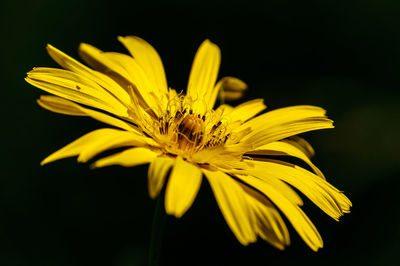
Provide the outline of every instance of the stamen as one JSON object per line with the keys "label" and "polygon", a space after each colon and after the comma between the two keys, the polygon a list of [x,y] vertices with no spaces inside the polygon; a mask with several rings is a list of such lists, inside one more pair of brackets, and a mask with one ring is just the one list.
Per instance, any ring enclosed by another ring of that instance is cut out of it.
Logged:
{"label": "stamen", "polygon": [[[201,114],[194,112],[192,108],[194,102],[189,99],[181,96],[169,99],[164,113],[155,121],[156,125],[152,125],[153,132],[152,137],[165,149],[165,153],[179,155],[188,158],[203,149],[212,149],[224,144],[231,139],[231,129],[229,121],[223,120],[223,109],[215,110],[209,110],[205,113]],[[147,125],[146,121],[141,125]]]}
{"label": "stamen", "polygon": [[190,114],[183,119],[179,125],[178,130],[180,134],[178,136],[178,142],[180,147],[191,148],[201,141],[204,129],[204,125],[203,121],[199,118]]}

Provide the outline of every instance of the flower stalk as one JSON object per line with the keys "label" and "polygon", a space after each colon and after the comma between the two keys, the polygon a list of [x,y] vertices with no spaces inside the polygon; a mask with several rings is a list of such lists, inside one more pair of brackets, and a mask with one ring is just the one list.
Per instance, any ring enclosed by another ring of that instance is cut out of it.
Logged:
{"label": "flower stalk", "polygon": [[164,195],[163,191],[157,198],[156,203],[153,219],[151,233],[150,243],[148,257],[148,266],[156,266],[160,265],[161,250],[164,231],[166,219],[166,215],[163,206],[163,199]]}

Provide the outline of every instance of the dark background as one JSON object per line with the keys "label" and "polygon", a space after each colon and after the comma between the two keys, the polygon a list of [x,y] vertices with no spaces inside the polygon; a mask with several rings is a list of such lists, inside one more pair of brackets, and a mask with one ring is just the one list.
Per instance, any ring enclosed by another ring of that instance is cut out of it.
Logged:
{"label": "dark background", "polygon": [[218,209],[206,180],[193,206],[181,220],[168,217],[161,265],[398,265],[400,248],[399,195],[400,77],[400,2],[384,0],[334,1],[186,1],[157,2],[153,1],[36,1],[2,1],[0,11],[1,47],[1,104],[2,136],[0,194],[0,265],[23,265],[120,266],[145,265],[155,202],[147,194],[147,166],[132,168],[112,167],[90,171],[88,164],[77,164],[75,159],[66,159],[41,167],[38,163],[47,155],[87,132],[105,126],[87,118],[68,117],[43,110],[35,102],[42,92],[24,82],[25,73],[35,66],[56,66],[44,49],[48,42],[76,58],[79,42],[88,42],[104,50],[126,52],[116,39],[117,35],[138,35],[153,44],[162,56],[170,87],[184,90],[194,54],[201,41],[208,37],[222,48],[222,62],[220,76],[233,75],[245,80],[250,88],[244,99],[263,98],[270,109],[299,104],[310,104],[324,107],[335,122],[336,129],[305,134],[316,149],[315,161],[332,184],[345,191],[354,204],[353,210],[338,223],[329,218],[310,202],[306,202],[305,210],[324,238],[324,248],[315,254],[309,249],[290,226],[292,245],[284,251],[278,251],[262,240],[245,248],[241,246],[230,231]]}

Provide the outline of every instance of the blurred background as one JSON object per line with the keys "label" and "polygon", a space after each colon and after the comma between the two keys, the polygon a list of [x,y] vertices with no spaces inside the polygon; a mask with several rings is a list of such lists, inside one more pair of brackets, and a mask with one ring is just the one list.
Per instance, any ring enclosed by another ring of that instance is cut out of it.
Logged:
{"label": "blurred background", "polygon": [[1,40],[2,126],[0,197],[0,265],[122,266],[145,265],[155,202],[147,194],[147,166],[133,168],[111,167],[91,171],[88,164],[77,164],[75,158],[62,160],[42,167],[38,163],[47,155],[93,129],[104,127],[101,123],[85,118],[70,117],[52,113],[40,108],[35,101],[43,93],[23,81],[25,74],[35,66],[57,66],[46,53],[45,47],[48,42],[77,59],[77,48],[80,42],[86,42],[108,51],[126,52],[116,39],[117,35],[138,35],[153,44],[162,57],[170,86],[178,90],[185,89],[192,60],[197,47],[205,38],[209,38],[223,49],[220,77],[227,75],[239,77],[248,83],[249,90],[244,99],[264,98],[269,109],[301,104],[317,105],[327,109],[329,117],[335,121],[336,129],[303,134],[316,149],[315,162],[323,171],[330,182],[345,192],[353,202],[354,208],[337,223],[307,201],[304,209],[319,230],[324,240],[324,248],[316,253],[311,251],[290,226],[292,245],[280,252],[261,240],[246,247],[241,246],[230,231],[218,209],[207,182],[203,182],[199,195],[191,209],[179,220],[168,217],[162,252],[162,265],[292,265],[296,264],[319,265],[398,265],[400,248],[399,200],[400,98],[400,2],[387,0],[309,1],[163,1],[50,1],[46,0],[26,1],[1,1],[0,18]]}

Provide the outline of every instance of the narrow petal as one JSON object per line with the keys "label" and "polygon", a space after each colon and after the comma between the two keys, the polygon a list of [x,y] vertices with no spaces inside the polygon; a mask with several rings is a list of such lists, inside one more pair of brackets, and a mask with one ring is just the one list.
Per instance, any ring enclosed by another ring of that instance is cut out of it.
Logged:
{"label": "narrow petal", "polygon": [[122,120],[106,114],[101,112],[96,111],[91,109],[82,107],[78,105],[77,105],[80,110],[84,112],[91,117],[97,120],[110,125],[129,131],[134,131],[139,132],[139,130],[136,126],[129,123],[125,122]]}
{"label": "narrow petal", "polygon": [[255,130],[242,138],[241,142],[246,143],[251,143],[255,149],[268,143],[283,139],[299,134],[310,131],[325,129],[334,128],[333,121],[327,118],[323,117],[312,117],[301,120],[297,120],[269,127],[264,128],[260,130]]}
{"label": "narrow petal", "polygon": [[274,141],[276,142],[269,143],[258,147],[253,151],[252,151],[247,154],[268,155],[283,155],[292,156],[300,159],[307,163],[314,171],[317,175],[324,179],[325,179],[324,175],[323,174],[311,161],[308,156],[304,153],[302,149],[299,149],[298,145],[294,145],[292,144],[296,142],[282,141]]}
{"label": "narrow petal", "polygon": [[246,198],[245,192],[238,182],[224,173],[219,171],[211,171],[203,169],[202,170],[209,182],[219,207],[228,225],[238,240],[243,245],[248,245],[248,244],[256,241],[255,225],[255,217],[252,211],[251,206]]}
{"label": "narrow petal", "polygon": [[81,76],[70,71],[60,69],[40,68],[34,68],[30,73],[29,71],[25,80],[32,85],[57,96],[83,104],[109,112],[119,116],[127,116],[127,109],[124,105],[111,95],[100,87],[95,83],[88,80]]}
{"label": "narrow petal", "polygon": [[108,75],[114,78],[114,75],[117,75],[122,78],[129,80],[130,76],[129,72],[118,62],[110,58],[106,55],[107,53],[89,44],[85,43],[81,43],[78,48],[79,54],[84,61],[90,66],[96,70],[100,72]]}
{"label": "narrow petal", "polygon": [[209,102],[211,98],[215,95],[215,85],[219,69],[221,57],[221,53],[219,47],[208,40],[205,40],[200,46],[195,56],[192,66],[189,78],[187,89],[187,94],[191,99],[196,101],[194,107],[194,111],[198,113],[203,113],[213,107],[214,102]]}
{"label": "narrow petal", "polygon": [[[42,97],[37,101],[41,106],[49,110],[57,113],[61,113],[70,115],[74,115],[89,116],[101,122],[129,131],[133,131],[140,134],[140,132],[136,125],[131,124],[107,114],[91,109],[81,106],[72,102],[56,96],[51,96],[47,95]],[[154,142],[150,143],[153,144]]]}
{"label": "narrow petal", "polygon": [[92,167],[95,168],[103,167],[113,165],[120,165],[126,167],[130,167],[149,163],[153,161],[158,155],[157,153],[147,148],[137,147],[139,148],[132,148],[116,154],[100,159],[93,164]]}
{"label": "narrow petal", "polygon": [[300,208],[288,200],[288,199],[272,186],[266,183],[262,180],[252,176],[240,176],[240,179],[261,191],[265,195],[284,213],[287,218],[291,223],[295,229],[306,243],[312,250],[316,251],[323,246],[323,242],[321,237],[319,233],[315,227],[309,219]]}
{"label": "narrow petal", "polygon": [[87,114],[76,107],[76,105],[71,102],[60,97],[48,95],[42,95],[39,100],[37,100],[38,104],[42,107],[50,111],[57,113],[76,116],[87,116]]}
{"label": "narrow petal", "polygon": [[[254,169],[254,165],[253,168],[250,168],[245,171],[247,174],[252,175],[258,178],[264,182],[257,183],[261,186],[262,184],[272,186],[284,196],[293,204],[298,206],[302,206],[303,205],[303,201],[296,191],[291,187],[289,185],[272,175],[268,175],[263,172],[259,169],[258,168]],[[260,186],[255,188],[261,190]],[[241,177],[239,174],[238,178],[241,179]]]}
{"label": "narrow petal", "polygon": [[167,214],[172,215],[179,218],[190,208],[196,197],[201,184],[202,178],[202,174],[199,167],[185,161],[181,157],[177,157],[173,168],[169,178],[166,190],[165,199],[165,207]]}
{"label": "narrow petal", "polygon": [[158,157],[152,161],[149,167],[148,174],[148,186],[149,194],[152,199],[156,198],[158,194],[161,190],[164,184],[168,172],[173,165],[175,161],[171,158],[167,157]]}
{"label": "narrow petal", "polygon": [[87,67],[59,50],[51,45],[47,45],[47,50],[50,56],[62,67],[75,73],[83,76],[88,79],[92,80],[98,84],[113,95],[118,99],[125,104],[130,104],[130,98],[128,93],[113,80],[109,77],[99,72],[93,70]]}
{"label": "narrow petal", "polygon": [[265,113],[246,122],[234,130],[234,133],[247,129],[251,129],[251,132],[243,137],[240,142],[246,145],[249,144],[253,145],[254,149],[262,145],[275,141],[295,136],[295,135],[309,131],[322,129],[333,128],[333,121],[329,119],[325,116],[325,110],[321,108],[313,106],[307,106],[295,106],[279,109]]}
{"label": "narrow petal", "polygon": [[323,211],[336,220],[345,213],[350,211],[351,203],[346,196],[326,181],[318,176],[302,168],[295,165],[274,160],[267,160],[262,162],[252,161],[255,166],[255,170],[248,170],[254,175],[264,180],[270,180],[274,177],[283,180],[299,190]]}
{"label": "narrow petal", "polygon": [[157,107],[150,93],[155,90],[151,85],[146,74],[140,66],[135,62],[133,58],[127,55],[119,53],[104,52],[91,45],[82,42],[79,47],[79,54],[87,63],[95,69],[111,77],[127,90],[129,86],[133,89],[136,95],[140,100],[140,104],[142,104],[145,109],[148,107]]}
{"label": "narrow petal", "polygon": [[240,186],[242,187],[246,194],[246,197],[251,206],[254,213],[256,217],[256,232],[260,237],[279,249],[283,249],[290,244],[290,239],[288,230],[281,216],[272,203],[265,196],[253,189],[243,184],[239,183]]}
{"label": "narrow petal", "polygon": [[[100,85],[93,80],[92,78],[85,75],[68,70],[54,68],[40,67],[36,67],[28,73],[28,76],[40,78],[44,80],[49,79],[49,82],[56,82],[56,83],[66,87],[79,87],[79,90],[86,93],[91,94],[97,95],[97,97],[101,97],[104,101],[112,103],[116,105],[121,105],[122,103],[116,98],[110,92],[106,90]],[[121,106],[126,108],[124,105]]]}
{"label": "narrow petal", "polygon": [[257,99],[249,101],[248,101],[239,105],[235,107],[231,110],[226,110],[226,115],[225,113],[224,117],[233,121],[239,120],[243,122],[245,122],[249,119],[253,117],[264,110],[265,110],[266,107],[263,102],[263,99]]}
{"label": "narrow petal", "polygon": [[42,165],[46,164],[50,162],[64,158],[75,156],[79,155],[78,160],[80,162],[86,162],[98,154],[106,150],[126,146],[142,146],[146,145],[146,137],[138,135],[132,132],[124,131],[108,128],[104,128],[93,131],[81,137],[59,150],[50,155],[41,162]]}
{"label": "narrow petal", "polygon": [[136,36],[127,36],[125,37],[119,36],[118,39],[127,49],[134,58],[135,61],[139,64],[146,74],[149,80],[153,83],[153,87],[157,90],[160,90],[166,93],[168,90],[166,77],[163,65],[160,57],[156,50],[149,43],[142,39]]}
{"label": "narrow petal", "polygon": [[267,128],[279,124],[283,124],[289,122],[306,119],[313,117],[325,117],[326,111],[320,107],[305,105],[301,105],[297,106],[293,106],[276,109],[263,114],[247,122],[243,127],[250,127],[254,130],[258,130],[263,128]]}
{"label": "narrow petal", "polygon": [[235,107],[232,106],[227,104],[222,104],[218,106],[215,111],[218,112],[222,112],[223,114],[227,114],[231,112]]}
{"label": "narrow petal", "polygon": [[292,136],[290,137],[282,140],[282,141],[290,144],[296,147],[300,150],[309,158],[313,157],[315,154],[315,152],[313,148],[310,143],[309,143],[304,139],[298,136]]}
{"label": "narrow petal", "polygon": [[142,98],[146,103],[146,105],[150,106],[154,111],[158,111],[159,107],[159,98],[166,99],[167,91],[160,91],[156,85],[151,78],[147,74],[143,68],[131,57],[125,54],[118,53],[114,52],[106,52],[101,55],[107,57],[119,65],[126,70],[127,74],[127,79],[130,83],[134,85],[132,88],[136,94]]}

